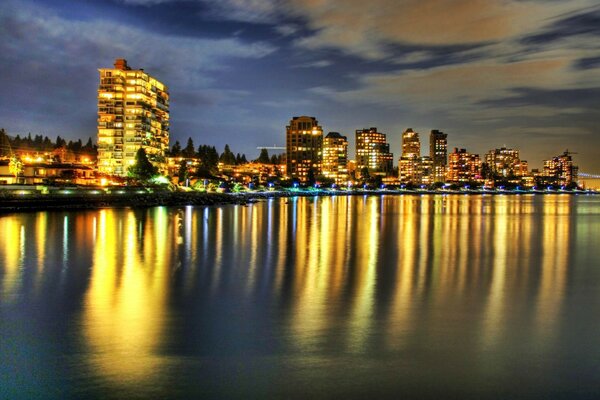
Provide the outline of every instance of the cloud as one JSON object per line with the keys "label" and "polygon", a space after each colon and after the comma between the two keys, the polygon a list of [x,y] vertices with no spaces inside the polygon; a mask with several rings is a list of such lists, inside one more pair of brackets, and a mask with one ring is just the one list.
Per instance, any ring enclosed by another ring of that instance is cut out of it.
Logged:
{"label": "cloud", "polygon": [[[211,91],[216,92],[214,73],[226,71],[229,61],[239,59],[257,59],[272,53],[276,48],[264,42],[247,43],[237,38],[206,39],[159,34],[107,19],[73,20],[64,18],[44,7],[33,6],[29,3],[8,1],[0,5],[0,69],[2,73],[0,79],[4,92],[12,95],[0,97],[0,115],[7,125],[18,131],[32,130],[47,131],[50,126],[54,133],[63,134],[61,130],[77,135],[76,131],[85,130],[84,136],[95,135],[97,68],[111,66],[115,58],[126,58],[133,67],[142,67],[169,86],[174,98],[184,97],[199,105],[209,105],[223,100],[225,95],[210,95]],[[204,96],[194,96],[189,92],[204,92]]]}
{"label": "cloud", "polygon": [[562,2],[511,1],[469,0],[407,0],[400,2],[393,0],[349,0],[342,2],[331,0],[291,0],[289,12],[305,18],[308,26],[315,33],[298,40],[298,45],[311,49],[326,48],[335,48],[371,59],[382,59],[388,55],[388,45],[393,44],[414,44],[430,46],[442,46],[462,44],[480,44],[496,42],[535,32],[547,23],[548,19],[581,6],[581,4],[566,4]]}
{"label": "cloud", "polygon": [[317,60],[319,61],[310,62],[302,64],[295,66],[297,68],[324,68],[333,65],[333,62],[329,60]]}
{"label": "cloud", "polygon": [[475,63],[437,67],[429,69],[417,69],[364,75],[360,80],[358,88],[344,91],[320,87],[312,90],[342,101],[386,105],[405,104],[409,106],[417,104],[432,107],[443,105],[451,107],[456,106],[456,102],[473,104],[484,99],[507,95],[513,87],[553,87],[560,88],[574,84],[572,75],[567,73],[570,63],[568,59],[551,59],[527,61],[503,64],[486,61]]}

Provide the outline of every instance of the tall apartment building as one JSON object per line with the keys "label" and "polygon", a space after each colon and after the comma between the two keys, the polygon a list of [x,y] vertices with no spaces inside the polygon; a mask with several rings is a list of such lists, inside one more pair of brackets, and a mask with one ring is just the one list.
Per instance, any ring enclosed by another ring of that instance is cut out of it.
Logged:
{"label": "tall apartment building", "polygon": [[98,92],[98,171],[109,175],[126,176],[129,167],[135,163],[135,155],[139,148],[144,148],[150,161],[162,171],[166,171],[167,166],[165,156],[169,143],[169,96],[167,86],[141,69],[130,69],[125,59],[117,59],[113,68],[99,68],[100,80]]}
{"label": "tall apartment building", "polygon": [[420,184],[422,180],[421,175],[421,149],[419,135],[416,131],[415,133],[412,128],[407,128],[402,135],[402,152],[398,166],[399,178],[400,182],[405,183]]}
{"label": "tall apartment building", "polygon": [[368,171],[369,175],[376,175],[387,176],[393,171],[393,153],[389,153],[389,145],[386,140],[386,135],[377,131],[377,127],[372,127],[367,129],[356,130],[356,167],[357,175],[361,175],[365,167]]}
{"label": "tall apartment building", "polygon": [[455,148],[453,152],[448,155],[448,164],[446,182],[451,183],[465,183],[479,181],[481,180],[481,161],[479,155],[469,153],[464,149],[460,149]]}
{"label": "tall apartment building", "polygon": [[502,148],[491,150],[485,155],[485,161],[493,177],[522,177],[528,175],[528,165],[527,161],[521,160],[519,155],[519,151],[502,147]]}
{"label": "tall apartment building", "polygon": [[419,133],[414,132],[412,128],[408,128],[403,132],[402,137],[402,157],[412,157],[416,158],[420,157],[421,153],[421,148],[420,144]]}
{"label": "tall apartment building", "polygon": [[348,171],[347,166],[348,156],[347,158],[348,144],[347,137],[342,135],[337,132],[329,132],[325,137],[323,141],[323,156],[322,169],[323,175],[329,178],[334,179],[336,183],[340,184],[346,182],[348,177]]}
{"label": "tall apartment building", "polygon": [[430,158],[432,162],[432,180],[436,183],[444,182],[446,177],[446,171],[448,162],[447,145],[447,134],[443,133],[438,130],[431,130],[430,135]]}
{"label": "tall apartment building", "polygon": [[322,169],[323,131],[316,118],[307,116],[301,116],[299,117],[293,117],[286,129],[286,156],[287,172],[290,177],[297,178],[300,182],[304,183],[308,182],[310,175],[316,176],[321,173]]}

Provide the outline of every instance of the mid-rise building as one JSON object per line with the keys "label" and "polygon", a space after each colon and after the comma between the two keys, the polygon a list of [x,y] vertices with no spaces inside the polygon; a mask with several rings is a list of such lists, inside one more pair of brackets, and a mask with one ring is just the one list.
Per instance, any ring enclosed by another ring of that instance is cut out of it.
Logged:
{"label": "mid-rise building", "polygon": [[432,162],[432,178],[433,182],[438,183],[445,181],[447,164],[448,163],[447,144],[447,134],[443,133],[438,130],[431,130],[430,135],[430,158]]}
{"label": "mid-rise building", "polygon": [[453,152],[449,154],[447,171],[446,182],[458,184],[481,181],[481,164],[480,155],[468,153],[465,149],[460,149],[455,148]]}
{"label": "mid-rise building", "polygon": [[578,168],[573,162],[571,155],[572,153],[566,150],[563,154],[544,161],[543,176],[543,183],[548,184],[571,185],[577,183],[578,177]]}
{"label": "mid-rise building", "polygon": [[348,144],[347,137],[337,132],[329,132],[325,137],[323,141],[323,158],[322,169],[323,175],[334,180],[338,184],[346,182],[348,178],[348,171],[347,167],[348,157],[347,158]]}
{"label": "mid-rise building", "polygon": [[368,171],[369,176],[374,175],[387,176],[393,171],[393,153],[389,153],[389,145],[386,140],[386,135],[377,131],[377,127],[370,127],[372,128],[356,130],[356,167],[357,175],[362,176],[364,171]]}
{"label": "mid-rise building", "polygon": [[302,116],[298,117],[293,117],[286,129],[286,158],[287,172],[290,177],[297,179],[303,183],[308,182],[310,177],[315,177],[321,173],[322,169],[323,131],[316,118],[307,116]]}
{"label": "mid-rise building", "polygon": [[117,59],[113,68],[99,68],[100,80],[98,91],[98,170],[102,174],[126,176],[129,167],[135,163],[135,155],[140,148],[144,148],[149,160],[163,172],[167,169],[165,156],[169,143],[169,95],[166,85],[141,69],[131,69],[125,59]]}
{"label": "mid-rise building", "polygon": [[484,178],[492,178],[501,177],[505,178],[514,177],[522,177],[528,175],[528,166],[527,161],[521,160],[519,154],[519,150],[510,149],[502,147],[502,148],[491,150],[485,155],[485,161],[489,170],[492,175],[493,176]]}

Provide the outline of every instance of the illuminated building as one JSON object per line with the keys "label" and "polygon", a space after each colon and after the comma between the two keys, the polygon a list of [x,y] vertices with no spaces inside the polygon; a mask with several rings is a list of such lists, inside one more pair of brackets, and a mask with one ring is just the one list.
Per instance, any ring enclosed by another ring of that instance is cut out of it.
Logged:
{"label": "illuminated building", "polygon": [[460,149],[455,148],[453,152],[449,154],[448,159],[446,182],[451,183],[465,183],[479,181],[481,180],[481,161],[479,155],[469,153],[464,149]]}
{"label": "illuminated building", "polygon": [[169,96],[167,87],[142,69],[132,70],[124,59],[117,59],[113,68],[99,69],[100,77],[100,84],[98,88],[98,171],[104,174],[122,176],[126,176],[129,167],[135,163],[135,155],[139,148],[144,148],[149,160],[163,172],[167,169],[165,153],[168,149],[169,137]]}
{"label": "illuminated building", "polygon": [[29,162],[25,160],[18,178],[11,172],[8,160],[0,160],[0,184],[25,184],[29,185],[52,184],[65,184],[88,185],[93,185],[97,183],[95,173],[93,167],[89,165],[40,161]]}
{"label": "illuminated building", "polygon": [[416,131],[415,133],[412,128],[408,128],[402,135],[402,157],[416,158],[420,157],[421,151],[419,135]]}
{"label": "illuminated building", "polygon": [[425,185],[429,185],[434,183],[434,169],[433,160],[428,156],[424,156],[420,158],[419,169],[418,176],[419,174],[420,183]]}
{"label": "illuminated building", "polygon": [[314,117],[304,116],[299,117],[293,117],[286,129],[286,162],[288,175],[293,178],[297,178],[300,182],[304,183],[308,182],[311,172],[314,177],[321,173],[321,167],[323,140],[323,130]]}
{"label": "illuminated building", "polygon": [[398,170],[399,172],[399,179],[401,183],[421,184],[421,167],[420,144],[419,134],[411,129],[413,128],[408,128],[402,135],[402,154],[399,160]]}
{"label": "illuminated building", "polygon": [[496,177],[522,177],[528,175],[528,166],[527,161],[521,160],[520,159],[518,150],[508,149],[503,147],[503,148],[491,150],[485,155],[485,161],[491,173]]}
{"label": "illuminated building", "polygon": [[448,157],[447,152],[447,134],[443,133],[438,130],[431,130],[430,135],[430,156],[432,163],[432,176],[433,182],[437,183],[445,181]]}
{"label": "illuminated building", "polygon": [[322,169],[323,175],[329,178],[334,179],[337,184],[346,182],[348,177],[347,162],[347,158],[348,142],[346,136],[343,136],[337,132],[329,132],[325,137],[323,141],[323,158]]}
{"label": "illuminated building", "polygon": [[370,175],[378,175],[385,176],[391,173],[393,168],[393,153],[389,153],[389,145],[386,141],[386,135],[377,131],[377,127],[372,127],[368,129],[356,130],[356,168],[358,175],[362,175],[363,170],[367,169]]}
{"label": "illuminated building", "polygon": [[578,175],[578,167],[573,164],[571,154],[575,154],[566,150],[563,154],[555,157],[549,160],[544,160],[544,165],[542,177],[542,183],[547,184],[569,185],[577,183]]}

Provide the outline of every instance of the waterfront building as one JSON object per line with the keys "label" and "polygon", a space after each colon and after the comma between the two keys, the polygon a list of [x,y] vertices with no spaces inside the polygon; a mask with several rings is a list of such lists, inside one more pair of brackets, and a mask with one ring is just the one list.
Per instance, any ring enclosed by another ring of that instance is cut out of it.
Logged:
{"label": "waterfront building", "polygon": [[502,148],[491,150],[485,155],[485,161],[489,170],[493,177],[501,177],[505,178],[514,177],[523,177],[528,175],[528,165],[527,161],[521,160],[518,152],[520,151],[503,147]]}
{"label": "waterfront building", "polygon": [[402,152],[398,166],[398,176],[401,183],[421,184],[421,166],[420,143],[419,134],[411,128],[407,128],[402,135]]}
{"label": "waterfront building", "polygon": [[347,160],[348,142],[346,137],[337,132],[329,132],[325,137],[323,141],[323,155],[322,172],[325,177],[333,179],[339,184],[347,181],[348,177]]}
{"label": "waterfront building", "polygon": [[402,137],[402,152],[401,157],[417,158],[421,156],[421,149],[419,136],[419,132],[414,132],[412,128],[408,128],[403,132]]}
{"label": "waterfront building", "polygon": [[544,165],[542,177],[542,183],[547,184],[569,185],[576,184],[578,179],[578,167],[573,162],[571,155],[573,153],[566,150],[563,154],[544,161]]}
{"label": "waterfront building", "polygon": [[420,158],[419,167],[419,175],[420,183],[424,185],[429,185],[434,183],[434,169],[433,160],[428,156],[424,156]]}
{"label": "waterfront building", "polygon": [[453,152],[449,154],[448,159],[446,182],[455,184],[473,182],[481,180],[481,162],[479,154],[472,154],[467,152],[466,149],[461,149],[455,148]]}
{"label": "waterfront building", "polygon": [[386,134],[378,132],[376,127],[362,129],[356,130],[356,165],[357,175],[362,178],[363,171],[367,170],[369,175],[374,175],[387,176],[393,171],[393,153],[389,153],[389,145],[386,139]]}
{"label": "waterfront building", "polygon": [[323,131],[315,117],[303,116],[298,117],[293,117],[286,129],[286,158],[287,172],[290,177],[298,179],[301,183],[307,183],[310,179],[312,174],[313,179],[322,172]]}
{"label": "waterfront building", "polygon": [[169,142],[169,95],[167,86],[141,69],[132,69],[124,59],[117,59],[114,64],[114,68],[99,68],[100,80],[98,91],[98,170],[101,174],[126,176],[129,167],[135,163],[135,155],[139,148],[144,148],[149,160],[163,172],[167,170],[165,155]]}
{"label": "waterfront building", "polygon": [[447,164],[448,163],[447,146],[447,134],[443,133],[438,130],[431,130],[430,135],[430,158],[432,162],[432,178],[433,182],[438,183],[445,181]]}
{"label": "waterfront building", "polygon": [[278,182],[286,173],[286,164],[278,164],[262,163],[254,161],[255,162],[251,162],[233,166],[233,176],[235,180],[247,184],[253,183],[265,185],[271,182]]}
{"label": "waterfront building", "polygon": [[0,184],[4,184],[51,185],[94,185],[98,183],[93,166],[79,163],[49,162],[44,160],[40,161],[32,161],[24,160],[18,177],[15,176],[10,167],[10,160],[0,160]]}

